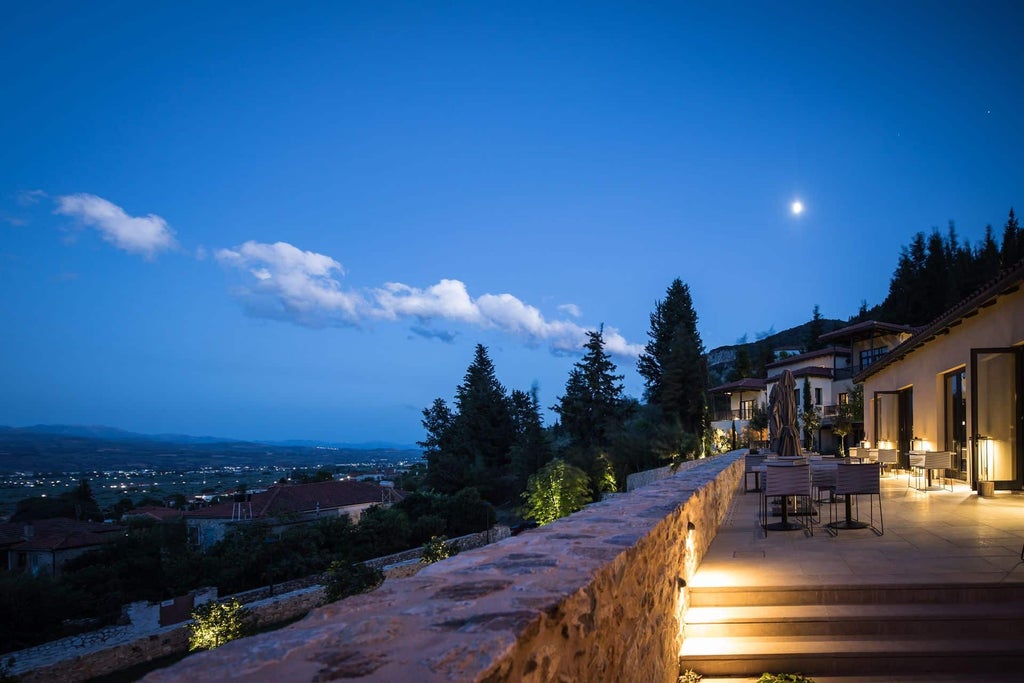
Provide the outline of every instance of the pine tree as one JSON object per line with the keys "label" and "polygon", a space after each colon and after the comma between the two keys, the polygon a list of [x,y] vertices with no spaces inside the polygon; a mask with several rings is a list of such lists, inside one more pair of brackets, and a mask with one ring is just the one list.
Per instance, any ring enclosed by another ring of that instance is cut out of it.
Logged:
{"label": "pine tree", "polygon": [[1000,254],[1001,264],[1003,268],[1009,268],[1016,264],[1020,259],[1024,258],[1024,231],[1020,226],[1015,216],[1013,208],[1011,208],[1007,222],[1004,229]]}
{"label": "pine tree", "polygon": [[732,370],[728,376],[727,381],[732,382],[746,378],[753,377],[754,370],[746,344],[742,345],[737,348]]}
{"label": "pine tree", "polygon": [[474,360],[468,368],[462,384],[457,387],[455,400],[457,415],[454,420],[453,450],[468,462],[481,470],[500,468],[508,464],[509,450],[514,440],[513,422],[506,390],[496,378],[494,366],[484,346],[478,343],[475,350]]}
{"label": "pine tree", "polygon": [[638,361],[638,371],[645,381],[645,395],[649,403],[660,406],[667,420],[677,421],[684,430],[696,434],[703,434],[706,423],[706,410],[707,372],[703,345],[697,326],[697,318],[688,287],[677,278],[668,287],[664,301],[658,301],[650,317],[651,327],[648,333],[650,339]]}
{"label": "pine tree", "polygon": [[620,426],[623,419],[623,375],[615,374],[617,368],[604,349],[603,330],[587,332],[588,340],[584,347],[587,351],[582,360],[574,365],[567,381],[565,393],[552,409],[559,414],[562,428],[569,437],[573,445],[585,450],[606,447],[614,430]]}
{"label": "pine tree", "polygon": [[813,309],[812,319],[809,323],[804,341],[804,347],[806,351],[818,350],[824,347],[824,343],[819,338],[824,332],[824,325],[818,304],[816,304]]}
{"label": "pine tree", "polygon": [[510,398],[515,434],[515,441],[512,447],[510,456],[512,470],[520,487],[525,487],[528,478],[551,459],[551,448],[543,424],[538,396],[538,386],[534,385],[529,393],[514,389]]}
{"label": "pine tree", "polygon": [[444,400],[438,397],[429,408],[422,409],[423,417],[421,423],[428,434],[424,440],[417,442],[423,449],[428,465],[426,481],[429,486],[439,492],[451,494],[468,485],[468,463],[460,460],[453,450],[454,425],[455,417]]}
{"label": "pine tree", "polygon": [[496,379],[494,367],[484,346],[477,344],[474,359],[467,369],[463,383],[456,388],[455,411],[449,410],[443,399],[436,399],[431,407],[423,411],[423,425],[428,435],[422,443],[428,461],[427,484],[441,493],[454,493],[467,486],[476,486],[493,499],[503,501],[509,493],[507,489],[514,478],[510,466],[510,450],[516,438],[510,402],[504,388]]}

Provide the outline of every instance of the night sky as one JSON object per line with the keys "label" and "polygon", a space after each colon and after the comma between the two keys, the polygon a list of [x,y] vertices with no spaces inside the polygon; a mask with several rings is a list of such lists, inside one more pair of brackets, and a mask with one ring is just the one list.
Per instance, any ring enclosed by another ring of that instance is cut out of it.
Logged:
{"label": "night sky", "polygon": [[916,232],[955,223],[961,237],[976,243],[990,223],[998,236],[1011,206],[1024,207],[1023,3],[909,2],[662,3],[334,2],[5,2],[0,28],[0,424],[68,423],[244,438],[412,442],[423,437],[420,411],[436,397],[451,398],[479,342],[485,344],[507,389],[539,386],[542,405],[555,404],[586,331],[602,324],[630,395],[642,395],[634,360],[646,341],[650,311],[676,276],[689,285],[708,349],[806,322],[816,304],[825,317],[844,319],[884,299],[900,250]]}

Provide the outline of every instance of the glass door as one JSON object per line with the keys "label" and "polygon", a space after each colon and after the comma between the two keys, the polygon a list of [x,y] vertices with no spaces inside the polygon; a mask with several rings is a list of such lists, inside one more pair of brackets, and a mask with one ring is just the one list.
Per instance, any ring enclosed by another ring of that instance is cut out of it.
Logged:
{"label": "glass door", "polygon": [[949,373],[944,376],[944,404],[945,438],[944,449],[953,453],[953,468],[954,476],[966,482],[968,457],[967,444],[967,405],[965,388],[966,384],[966,369],[962,368]]}
{"label": "glass door", "polygon": [[1024,429],[1024,355],[1021,348],[973,349],[971,354],[972,368],[971,395],[975,445],[973,485],[979,480],[993,481],[997,489],[1021,490],[1023,468],[1021,461],[1024,451],[1022,436]]}
{"label": "glass door", "polygon": [[904,469],[910,469],[909,455],[914,437],[913,424],[913,388],[909,387],[898,392],[898,448],[899,468]]}

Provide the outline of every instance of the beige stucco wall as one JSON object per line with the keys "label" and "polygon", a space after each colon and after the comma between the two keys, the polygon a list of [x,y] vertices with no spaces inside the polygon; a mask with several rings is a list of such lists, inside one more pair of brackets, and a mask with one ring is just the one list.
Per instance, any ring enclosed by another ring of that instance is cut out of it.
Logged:
{"label": "beige stucco wall", "polygon": [[945,442],[943,390],[943,375],[953,370],[967,367],[968,436],[975,432],[970,413],[970,388],[974,379],[971,375],[970,356],[971,348],[991,348],[1024,345],[1024,288],[1011,294],[1001,296],[994,305],[981,309],[977,315],[969,318],[898,361],[869,377],[865,382],[865,430],[869,441],[876,442],[873,398],[876,391],[894,391],[913,386],[913,414],[914,434],[927,440],[926,447],[933,450],[943,450]]}

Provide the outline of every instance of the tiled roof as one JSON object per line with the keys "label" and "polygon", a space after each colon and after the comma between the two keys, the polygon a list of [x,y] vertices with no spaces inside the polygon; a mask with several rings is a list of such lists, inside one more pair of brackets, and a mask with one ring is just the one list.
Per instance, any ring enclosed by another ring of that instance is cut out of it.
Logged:
{"label": "tiled roof", "polygon": [[875,336],[905,333],[912,334],[921,328],[905,325],[901,325],[878,321],[871,320],[858,323],[831,331],[822,335],[818,339],[826,342],[830,341],[867,339]]}
{"label": "tiled roof", "polygon": [[744,391],[764,391],[766,384],[766,380],[757,378],[744,378],[739,380],[721,385],[710,389],[710,393],[716,393],[720,394]]}
{"label": "tiled roof", "polygon": [[999,296],[1017,291],[1024,282],[1024,258],[1013,266],[1003,271],[975,294],[957,304],[923,327],[915,334],[854,377],[854,382],[861,383],[867,378],[901,359],[918,348],[978,313],[982,309],[994,304]]}
{"label": "tiled roof", "polygon": [[850,353],[850,349],[845,347],[828,347],[822,349],[806,352],[798,355],[785,358],[765,365],[766,369],[773,368],[784,367],[799,362],[819,357],[833,355],[848,356]]}
{"label": "tiled roof", "polygon": [[[19,550],[53,550],[94,546],[114,540],[124,534],[124,527],[118,525],[79,521],[61,518],[34,521],[30,524],[20,523],[9,523],[0,525],[0,544]],[[31,527],[31,538],[26,538],[26,527]]]}
{"label": "tiled roof", "polygon": [[[404,496],[401,492],[382,487],[374,483],[353,481],[330,481],[291,485],[275,485],[263,493],[253,494],[251,498],[252,518],[268,517],[288,513],[305,513],[364,504],[380,503],[393,494],[393,499],[399,499]],[[187,518],[232,518],[235,503],[228,502],[184,513]]]}
{"label": "tiled roof", "polygon": [[142,506],[124,513],[124,517],[147,517],[161,521],[183,517],[183,513],[182,509],[159,506]]}

